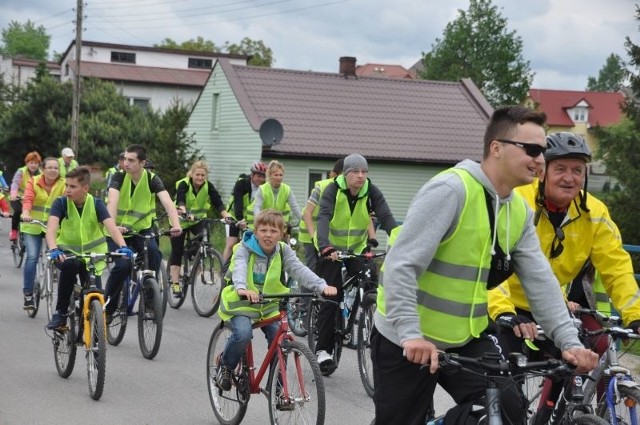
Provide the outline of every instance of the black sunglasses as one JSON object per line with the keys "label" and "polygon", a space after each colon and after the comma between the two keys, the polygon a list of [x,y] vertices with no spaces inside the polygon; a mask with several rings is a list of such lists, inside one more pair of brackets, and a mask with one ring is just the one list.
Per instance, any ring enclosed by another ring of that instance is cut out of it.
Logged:
{"label": "black sunglasses", "polygon": [[547,148],[538,144],[532,143],[526,143],[518,142],[506,139],[494,139],[497,141],[503,143],[511,144],[524,149],[527,155],[531,157],[535,158],[542,154],[544,154]]}
{"label": "black sunglasses", "polygon": [[[562,254],[564,247],[562,243],[565,239],[565,235],[561,227],[555,227],[555,236],[553,242],[552,240],[550,255],[550,259],[556,258]],[[556,246],[556,241],[558,242]]]}

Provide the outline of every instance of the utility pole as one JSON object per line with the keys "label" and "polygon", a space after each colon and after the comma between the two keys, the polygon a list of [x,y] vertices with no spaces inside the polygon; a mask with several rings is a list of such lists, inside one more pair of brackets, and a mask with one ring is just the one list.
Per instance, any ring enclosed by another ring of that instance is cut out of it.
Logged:
{"label": "utility pole", "polygon": [[76,10],[77,14],[76,19],[75,57],[75,69],[73,85],[72,119],[71,126],[71,147],[77,157],[78,153],[79,116],[80,101],[81,65],[82,30],[83,32],[83,0],[77,0],[77,5]]}

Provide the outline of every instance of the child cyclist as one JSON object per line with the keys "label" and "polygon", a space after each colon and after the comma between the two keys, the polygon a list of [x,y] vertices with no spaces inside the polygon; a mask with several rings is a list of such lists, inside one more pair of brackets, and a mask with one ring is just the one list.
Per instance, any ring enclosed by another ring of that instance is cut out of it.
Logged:
{"label": "child cyclist", "polygon": [[[103,230],[103,225],[120,248],[116,251],[129,257],[133,257],[133,251],[127,247],[122,235],[116,228],[115,221],[111,218],[103,201],[89,194],[90,172],[87,167],[82,166],[69,171],[66,176],[65,191],[66,196],[58,198],[53,202],[47,224],[46,240],[50,251],[49,257],[55,261],[60,273],[56,310],[47,326],[48,329],[62,329],[66,327],[67,312],[74,283],[78,274],[83,280],[88,278],[88,272],[84,263],[77,259],[66,259],[64,251],[80,254],[93,252],[105,254],[108,250]],[[97,271],[100,275],[104,268],[104,264]],[[99,278],[96,285],[100,285]]]}
{"label": "child cyclist", "polygon": [[[228,340],[222,356],[217,381],[221,389],[228,391],[231,387],[231,372],[237,365],[252,337],[252,323],[277,316],[279,312],[277,299],[265,304],[252,304],[258,302],[261,294],[278,294],[290,292],[284,280],[285,272],[302,285],[315,292],[321,292],[326,296],[336,295],[337,291],[335,287],[329,286],[299,260],[296,254],[288,245],[281,241],[284,235],[284,221],[282,213],[273,209],[267,209],[260,212],[255,219],[255,233],[246,231],[240,244],[236,245],[226,277],[229,283],[224,289],[221,296],[221,304],[218,314],[223,321],[230,321],[232,329],[232,337]],[[275,336],[279,324],[273,323],[261,328],[270,344]]]}

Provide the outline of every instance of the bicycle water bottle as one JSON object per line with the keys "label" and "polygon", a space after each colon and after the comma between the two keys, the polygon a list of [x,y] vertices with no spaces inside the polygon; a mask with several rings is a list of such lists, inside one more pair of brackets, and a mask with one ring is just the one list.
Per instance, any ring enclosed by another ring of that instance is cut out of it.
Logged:
{"label": "bicycle water bottle", "polygon": [[345,296],[345,301],[344,301],[346,309],[350,311],[353,305],[356,295],[357,291],[357,287],[352,287],[349,291]]}

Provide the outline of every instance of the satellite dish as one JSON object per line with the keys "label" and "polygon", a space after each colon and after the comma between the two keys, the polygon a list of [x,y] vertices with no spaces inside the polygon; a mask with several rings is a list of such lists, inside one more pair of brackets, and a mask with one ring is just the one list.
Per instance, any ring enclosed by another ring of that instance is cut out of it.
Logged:
{"label": "satellite dish", "polygon": [[261,125],[259,130],[259,134],[262,141],[264,145],[269,146],[275,145],[279,143],[282,139],[284,133],[282,124],[277,120],[272,118],[268,118]]}

